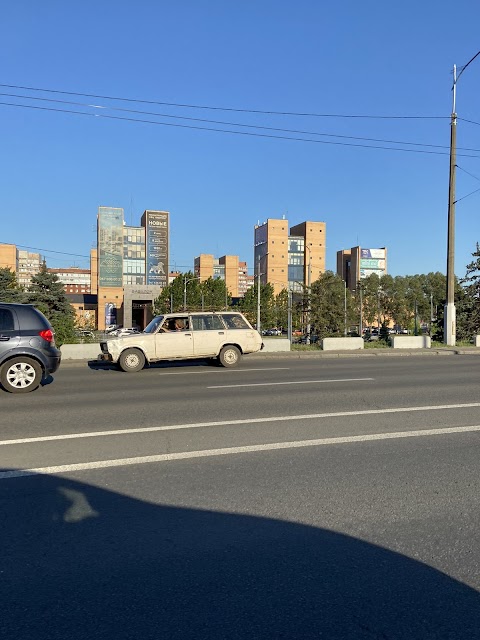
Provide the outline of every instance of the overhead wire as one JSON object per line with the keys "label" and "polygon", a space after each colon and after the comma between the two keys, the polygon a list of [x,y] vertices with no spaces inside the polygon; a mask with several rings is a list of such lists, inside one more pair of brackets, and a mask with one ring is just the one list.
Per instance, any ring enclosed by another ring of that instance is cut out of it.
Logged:
{"label": "overhead wire", "polygon": [[[114,111],[184,120],[214,124],[272,131],[333,138],[346,139],[413,146],[446,149],[450,148],[446,145],[442,145],[383,139],[326,133],[320,132],[256,125],[244,123],[226,121],[175,115],[141,110],[129,109],[119,107],[98,105],[81,102],[29,96],[9,93],[4,92],[0,92],[0,96],[2,96],[60,104],[65,104],[90,108],[95,109],[108,109]],[[480,152],[480,149],[473,148],[457,147],[457,149],[467,151]]]}
{"label": "overhead wire", "polygon": [[253,109],[191,104],[185,103],[179,103],[112,96],[86,93],[69,91],[55,89],[3,84],[0,83],[0,87],[11,88],[39,92],[78,96],[120,101],[185,108],[189,108],[222,111],[228,111],[242,113],[250,113],[272,115],[279,115],[326,118],[349,118],[382,119],[446,119],[450,116],[418,116],[390,115],[354,114],[339,114],[304,112],[296,112]]}
{"label": "overhead wire", "polygon": [[[376,145],[371,145],[359,144],[326,140],[319,140],[295,137],[243,131],[236,131],[203,126],[161,122],[157,121],[138,118],[132,118],[64,109],[58,109],[50,107],[43,107],[35,105],[29,105],[5,102],[0,102],[0,105],[52,112],[87,116],[90,117],[133,122],[188,129],[199,130],[235,135],[305,142],[318,144],[342,146],[393,151],[434,155],[450,155],[446,152],[420,149],[408,149],[396,147],[388,147]],[[462,157],[479,158],[480,156],[476,155],[462,153],[457,155]]]}

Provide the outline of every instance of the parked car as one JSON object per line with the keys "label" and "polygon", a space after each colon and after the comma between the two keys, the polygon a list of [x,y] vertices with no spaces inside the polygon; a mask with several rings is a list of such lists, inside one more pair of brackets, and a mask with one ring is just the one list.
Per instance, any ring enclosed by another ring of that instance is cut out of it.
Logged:
{"label": "parked car", "polygon": [[7,303],[0,302],[0,383],[6,391],[13,393],[25,393],[35,390],[40,384],[43,377],[56,371],[60,365],[61,357],[61,351],[56,348],[53,328],[43,314],[32,305]]}
{"label": "parked car", "polygon": [[297,341],[298,344],[316,344],[318,341],[318,336],[314,334],[309,335],[311,336],[306,335],[302,335]]}
{"label": "parked car", "polygon": [[147,364],[161,360],[205,358],[217,359],[224,367],[232,367],[238,364],[243,354],[254,353],[263,348],[262,338],[242,314],[231,312],[198,312],[186,313],[159,315],[152,320],[143,332],[109,338],[100,342],[101,352],[99,360],[116,363],[124,372],[138,372]]}

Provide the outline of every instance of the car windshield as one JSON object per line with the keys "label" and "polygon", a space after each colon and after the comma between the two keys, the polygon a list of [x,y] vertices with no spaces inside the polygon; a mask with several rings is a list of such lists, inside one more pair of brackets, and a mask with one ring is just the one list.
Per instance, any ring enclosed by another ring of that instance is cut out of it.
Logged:
{"label": "car windshield", "polygon": [[163,315],[159,315],[161,316],[156,316],[145,328],[143,332],[146,333],[155,333],[162,322],[164,317]]}

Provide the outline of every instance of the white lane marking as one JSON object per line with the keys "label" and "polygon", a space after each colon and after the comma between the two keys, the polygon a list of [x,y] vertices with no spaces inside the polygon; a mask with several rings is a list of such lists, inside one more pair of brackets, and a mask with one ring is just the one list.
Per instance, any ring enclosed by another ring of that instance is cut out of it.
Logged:
{"label": "white lane marking", "polygon": [[351,411],[284,416],[277,416],[261,418],[250,418],[209,422],[190,423],[162,426],[133,428],[103,431],[76,433],[6,440],[0,441],[0,446],[16,445],[50,441],[99,437],[117,436],[162,431],[168,431],[212,427],[219,427],[233,425],[257,424],[275,422],[284,422],[315,419],[385,414],[426,411],[445,410],[480,407],[480,403],[465,403],[461,404],[408,407]]}
{"label": "white lane marking", "polygon": [[160,376],[175,375],[200,375],[220,373],[223,375],[225,373],[240,373],[247,372],[266,371],[289,370],[291,367],[277,367],[273,368],[267,368],[245,369],[227,369],[223,371],[218,370],[216,371],[196,371],[174,372],[156,373]]}
{"label": "white lane marking", "polygon": [[254,445],[173,453],[89,462],[0,472],[0,480],[40,474],[57,474],[70,472],[136,465],[208,457],[237,454],[331,445],[405,438],[420,437],[473,432],[480,432],[480,425],[459,427],[441,428],[424,430],[383,433],[355,436],[325,438],[319,439]]}
{"label": "white lane marking", "polygon": [[239,384],[229,385],[224,385],[208,386],[207,389],[217,389],[232,388],[245,387],[268,386],[286,385],[301,384],[310,384],[342,382],[367,381],[374,381],[374,378],[355,378],[351,379],[341,379],[319,380],[296,381],[276,382],[254,383]]}

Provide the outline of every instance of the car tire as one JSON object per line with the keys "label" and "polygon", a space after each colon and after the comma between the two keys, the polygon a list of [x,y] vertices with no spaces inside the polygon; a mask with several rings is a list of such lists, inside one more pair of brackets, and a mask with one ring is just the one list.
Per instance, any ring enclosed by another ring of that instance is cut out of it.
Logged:
{"label": "car tire", "polygon": [[139,349],[131,348],[122,352],[119,359],[118,364],[121,370],[125,372],[137,372],[143,369],[145,365],[145,356]]}
{"label": "car tire", "polygon": [[6,362],[3,366],[0,373],[0,381],[5,390],[11,393],[25,393],[33,391],[38,388],[41,382],[43,374],[41,365],[33,358],[18,356]]}
{"label": "car tire", "polygon": [[237,366],[241,359],[241,352],[236,346],[232,345],[226,345],[221,349],[219,356],[219,360],[220,364],[224,367],[232,367]]}

